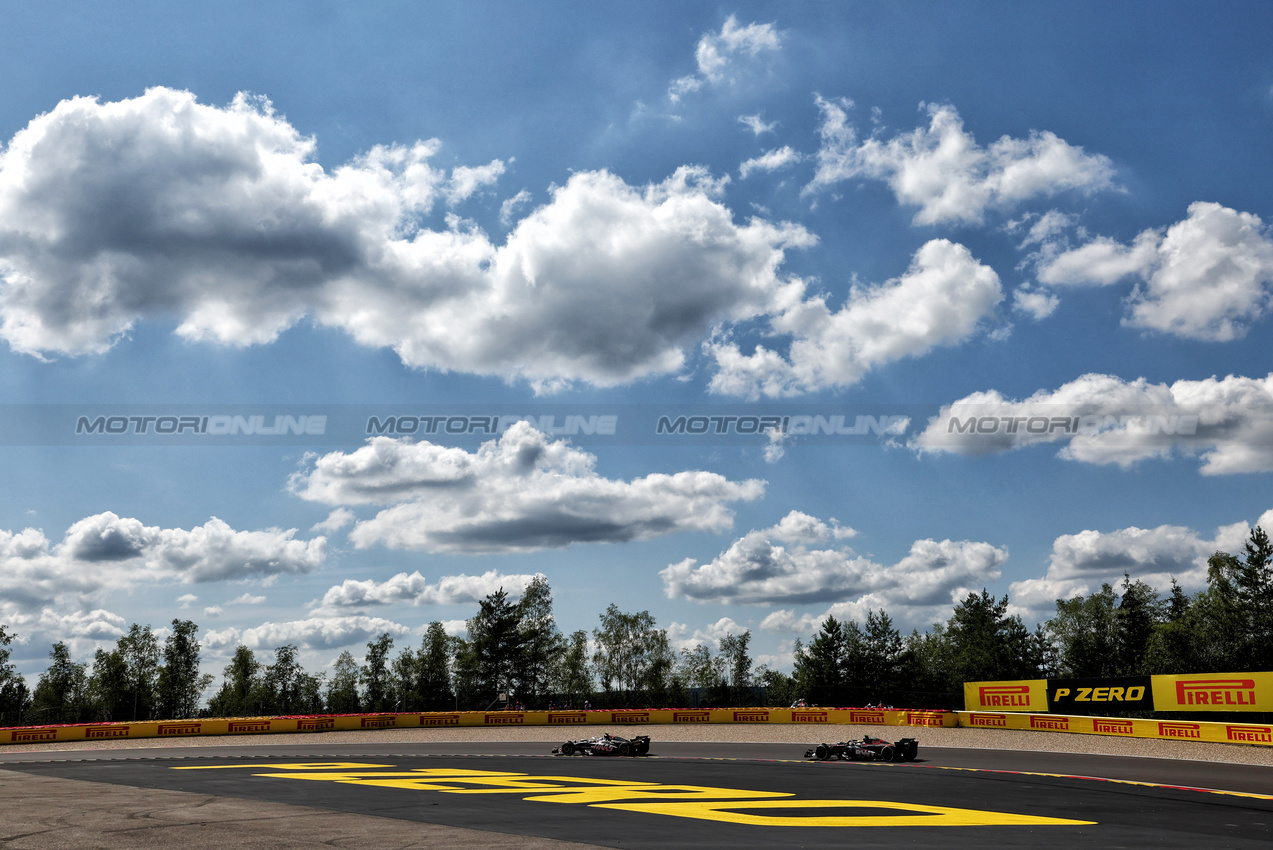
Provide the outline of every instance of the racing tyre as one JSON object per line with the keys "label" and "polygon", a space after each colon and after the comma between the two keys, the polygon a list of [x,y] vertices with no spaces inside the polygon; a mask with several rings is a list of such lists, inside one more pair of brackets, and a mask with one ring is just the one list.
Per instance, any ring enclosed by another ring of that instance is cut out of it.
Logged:
{"label": "racing tyre", "polygon": [[617,751],[619,756],[624,757],[630,756],[632,753],[632,748],[629,742],[624,742],[619,744]]}
{"label": "racing tyre", "polygon": [[575,750],[575,747],[573,743],[568,741],[561,745],[560,750],[561,754],[569,756],[573,754]]}
{"label": "racing tyre", "polygon": [[636,745],[634,749],[636,756],[643,756],[649,753],[649,742],[643,742]]}
{"label": "racing tyre", "polygon": [[897,760],[897,751],[892,747],[883,747],[880,751],[880,760],[888,762],[893,762]]}
{"label": "racing tyre", "polygon": [[830,755],[830,750],[828,746],[824,744],[820,744],[815,750],[814,754],[817,759],[822,760],[827,760]]}

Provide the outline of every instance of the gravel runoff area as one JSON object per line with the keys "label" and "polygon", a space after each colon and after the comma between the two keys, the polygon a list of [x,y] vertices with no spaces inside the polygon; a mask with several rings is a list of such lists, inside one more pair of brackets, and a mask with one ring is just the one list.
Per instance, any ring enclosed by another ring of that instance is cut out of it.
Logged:
{"label": "gravel runoff area", "polygon": [[846,740],[867,734],[887,739],[914,736],[922,747],[941,747],[1073,753],[1225,762],[1273,766],[1273,747],[1125,738],[1054,732],[950,728],[845,725],[835,724],[823,726],[718,724],[688,725],[653,724],[637,728],[630,725],[589,725],[585,727],[454,727],[205,737],[67,742],[61,743],[0,745],[0,755],[98,749],[192,748],[241,744],[255,746],[281,745],[376,744],[482,741],[532,741],[559,742],[568,737],[585,737],[606,732],[619,735],[648,734],[655,741],[682,741],[736,743],[787,743],[805,745]]}

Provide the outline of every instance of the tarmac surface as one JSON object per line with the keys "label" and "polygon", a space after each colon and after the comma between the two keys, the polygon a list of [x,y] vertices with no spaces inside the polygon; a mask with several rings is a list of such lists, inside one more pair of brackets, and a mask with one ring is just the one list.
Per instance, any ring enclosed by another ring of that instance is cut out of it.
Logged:
{"label": "tarmac surface", "polygon": [[653,848],[865,847],[1021,847],[1056,846],[1267,847],[1273,838],[1273,767],[1223,762],[939,747],[920,746],[919,760],[903,765],[802,760],[805,745],[664,741],[653,727],[651,756],[627,759],[550,756],[551,743],[500,740],[341,742],[312,736],[299,745],[259,738],[212,746],[129,749],[0,751],[0,846],[17,848],[110,847],[256,848],[261,847]]}

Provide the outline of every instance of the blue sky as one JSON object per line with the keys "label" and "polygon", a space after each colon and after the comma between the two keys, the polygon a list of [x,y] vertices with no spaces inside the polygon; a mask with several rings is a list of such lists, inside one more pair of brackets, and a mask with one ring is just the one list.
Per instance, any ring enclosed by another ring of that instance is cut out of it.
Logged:
{"label": "blue sky", "polygon": [[[239,641],[263,652],[293,641],[314,670],[386,629],[412,645],[430,619],[459,627],[485,593],[547,575],[563,630],[591,629],[608,603],[651,612],[681,646],[751,628],[757,657],[780,668],[826,613],[858,618],[882,606],[905,628],[926,627],[971,588],[1009,594],[1028,622],[1047,618],[1054,600],[1123,576],[1201,588],[1210,552],[1236,546],[1273,505],[1273,366],[1267,352],[1273,291],[1270,12],[1266,4],[597,4],[156,4],[5,4],[0,44],[0,394],[10,423],[53,422],[1,447],[7,484],[0,492],[0,620],[21,636],[15,659],[34,674],[57,638],[85,657],[136,621],[160,627],[179,615],[201,624],[208,669],[218,671]],[[707,406],[726,415],[906,415],[884,435],[673,440],[650,435],[641,417]],[[130,404],[137,415],[327,415],[322,437],[119,439],[73,433],[78,415],[107,415]],[[508,420],[484,447],[477,438],[364,436],[362,420],[407,411],[472,415],[614,412],[613,437],[557,436]],[[994,423],[995,433],[960,433],[969,416]],[[1036,435],[1028,422],[1073,422]]]}

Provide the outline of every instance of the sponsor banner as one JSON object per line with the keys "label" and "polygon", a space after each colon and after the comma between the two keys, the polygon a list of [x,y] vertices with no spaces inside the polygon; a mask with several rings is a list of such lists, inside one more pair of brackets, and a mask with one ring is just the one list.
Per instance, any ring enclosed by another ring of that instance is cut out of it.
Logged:
{"label": "sponsor banner", "polygon": [[418,725],[424,727],[457,726],[461,725],[459,713],[429,713],[419,715],[418,720]]}
{"label": "sponsor banner", "polygon": [[1151,676],[1135,677],[1074,679],[1049,679],[1047,687],[1047,710],[1058,714],[1106,714],[1119,710],[1153,711],[1155,707]]}
{"label": "sponsor banner", "polygon": [[1133,720],[1128,720],[1101,718],[1094,718],[1092,722],[1093,726],[1093,733],[1098,734],[1126,736],[1135,736],[1135,726]]}
{"label": "sponsor banner", "polygon": [[1226,724],[1225,728],[1227,740],[1232,742],[1256,744],[1273,745],[1273,727],[1267,726],[1234,724],[1232,725]]}
{"label": "sponsor banner", "polygon": [[768,723],[770,719],[770,711],[761,709],[755,709],[751,710],[736,710],[732,712],[732,721],[735,723],[752,723],[757,722],[764,723]]}
{"label": "sponsor banner", "polygon": [[360,718],[360,728],[365,729],[372,729],[396,727],[397,723],[397,715],[377,715],[375,716],[364,716]]}
{"label": "sponsor banner", "polygon": [[331,731],[335,729],[335,718],[327,717],[328,718],[317,717],[313,718],[305,718],[297,720],[297,731],[307,731],[312,732]]}
{"label": "sponsor banner", "polygon": [[949,712],[939,711],[910,711],[905,713],[905,725],[914,726],[941,727],[957,725],[956,716]]}
{"label": "sponsor banner", "polygon": [[1034,680],[978,682],[964,683],[964,701],[966,711],[996,711],[1043,712],[1048,710],[1048,680]]}
{"label": "sponsor banner", "polygon": [[1202,727],[1200,722],[1157,722],[1158,737],[1163,738],[1194,740],[1202,740]]}
{"label": "sponsor banner", "polygon": [[968,725],[974,727],[1003,728],[1007,728],[1008,722],[1008,715],[1004,714],[982,713],[970,712]]}
{"label": "sponsor banner", "polygon": [[84,729],[84,735],[85,739],[97,739],[120,738],[129,737],[129,731],[130,727],[127,725],[104,725],[102,726],[91,726]]}
{"label": "sponsor banner", "polygon": [[1153,702],[1157,711],[1222,711],[1227,712],[1250,711],[1273,712],[1273,672],[1232,673],[1157,675],[1152,677]]}
{"label": "sponsor banner", "polygon": [[[367,715],[335,715],[275,718],[269,717],[78,725],[0,729],[0,745],[93,739],[174,737],[361,730],[387,728],[559,725],[638,725],[706,723],[767,723],[953,727],[959,725],[957,713],[940,711],[910,711],[890,709],[806,708],[726,708],[718,709],[680,709],[496,712],[422,712]],[[1227,740],[1222,733],[1216,740]]]}
{"label": "sponsor banner", "polygon": [[1059,731],[1070,731],[1070,722],[1071,718],[1062,716],[1044,715],[1045,716],[1031,715],[1029,718],[1029,728],[1036,730]]}
{"label": "sponsor banner", "polygon": [[1148,719],[1105,718],[1082,715],[1028,714],[1015,713],[959,712],[959,726],[1050,732],[1062,732],[1152,739],[1273,746],[1273,725],[1211,722],[1207,721],[1164,721]]}

